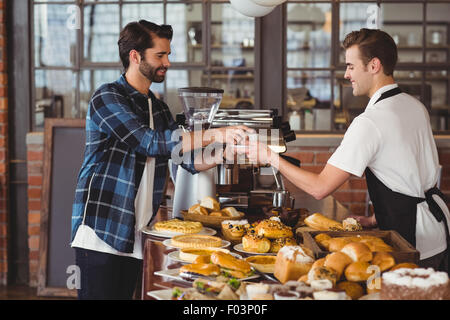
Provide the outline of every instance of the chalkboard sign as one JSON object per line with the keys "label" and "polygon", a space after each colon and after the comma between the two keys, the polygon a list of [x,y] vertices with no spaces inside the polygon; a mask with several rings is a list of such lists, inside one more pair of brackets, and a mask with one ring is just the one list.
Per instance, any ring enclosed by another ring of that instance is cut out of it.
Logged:
{"label": "chalkboard sign", "polygon": [[76,287],[78,271],[75,265],[75,251],[70,246],[72,205],[74,199],[77,177],[82,163],[85,145],[85,119],[52,119],[46,118],[45,123],[42,207],[40,228],[40,254],[38,280],[38,296],[73,297],[77,295]]}

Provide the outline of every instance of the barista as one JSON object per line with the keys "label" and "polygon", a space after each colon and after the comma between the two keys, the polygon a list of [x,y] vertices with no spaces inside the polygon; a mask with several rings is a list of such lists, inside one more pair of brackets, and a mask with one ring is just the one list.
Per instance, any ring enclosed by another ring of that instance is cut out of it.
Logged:
{"label": "barista", "polygon": [[364,112],[354,119],[344,136],[341,144],[330,158],[322,171],[318,174],[296,167],[275,154],[262,143],[250,142],[246,152],[250,160],[274,166],[288,179],[301,189],[318,199],[322,199],[332,193],[353,175],[360,177],[365,173],[369,194],[373,203],[375,215],[367,220],[361,219],[361,223],[368,228],[377,226],[383,230],[396,230],[420,252],[420,266],[448,271],[449,227],[450,215],[442,194],[436,187],[439,168],[438,155],[427,111],[422,103],[400,90],[393,77],[394,68],[397,61],[397,50],[394,40],[386,33],[379,30],[362,29],[348,34],[343,43],[347,68],[345,78],[351,81],[354,96],[367,95],[370,100]]}

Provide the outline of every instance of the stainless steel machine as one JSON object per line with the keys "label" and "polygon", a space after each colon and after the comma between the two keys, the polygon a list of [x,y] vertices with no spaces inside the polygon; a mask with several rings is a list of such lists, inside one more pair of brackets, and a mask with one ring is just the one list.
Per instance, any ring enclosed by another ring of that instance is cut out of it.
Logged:
{"label": "stainless steel machine", "polygon": [[[198,203],[205,195],[215,196],[223,206],[232,206],[242,211],[246,211],[265,206],[282,207],[294,207],[294,200],[285,188],[282,175],[270,166],[259,166],[251,163],[244,157],[233,163],[225,163],[197,175],[192,175],[178,165],[175,181],[175,188],[173,206],[173,216],[181,216],[180,210],[187,210],[191,205]],[[221,90],[209,88],[195,88],[179,88],[179,95],[184,107],[184,114],[177,114],[177,123],[186,130],[205,129],[236,125],[245,125],[254,129],[257,133],[257,138],[266,142],[273,151],[281,154],[287,151],[286,143],[295,139],[295,133],[291,130],[288,122],[283,122],[276,109],[266,110],[217,109],[220,102]],[[282,157],[300,167],[300,160],[281,155]],[[210,102],[209,109],[206,101]],[[215,96],[216,100],[211,97]]]}

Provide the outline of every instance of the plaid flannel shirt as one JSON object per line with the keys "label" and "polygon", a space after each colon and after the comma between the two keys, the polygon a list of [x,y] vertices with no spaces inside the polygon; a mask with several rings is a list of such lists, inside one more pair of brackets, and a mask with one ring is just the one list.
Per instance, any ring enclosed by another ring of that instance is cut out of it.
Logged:
{"label": "plaid flannel shirt", "polygon": [[[168,160],[174,147],[181,142],[170,139],[177,126],[166,104],[156,98],[150,90],[148,97],[140,93],[127,83],[124,74],[117,81],[102,85],[94,94],[90,101],[86,121],[86,145],[83,163],[78,176],[72,215],[71,242],[74,238],[77,230],[83,222],[94,230],[98,237],[118,251],[128,253],[133,251],[135,232],[135,199],[143,173],[147,157],[155,157],[155,171],[153,197],[153,218],[158,210],[167,176]],[[149,96],[152,101],[152,110],[154,121],[154,130],[149,129]],[[182,164],[183,167],[193,174],[197,172],[192,160],[189,164]]]}

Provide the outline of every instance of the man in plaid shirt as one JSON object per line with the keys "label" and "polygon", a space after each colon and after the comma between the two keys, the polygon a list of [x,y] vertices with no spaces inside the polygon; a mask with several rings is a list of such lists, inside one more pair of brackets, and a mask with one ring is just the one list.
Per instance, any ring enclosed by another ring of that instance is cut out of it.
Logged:
{"label": "man in plaid shirt", "polygon": [[[143,224],[148,225],[159,209],[167,174],[168,160],[179,146],[185,159],[191,159],[190,163],[182,163],[183,167],[193,174],[213,167],[217,163],[193,161],[193,157],[186,157],[193,149],[193,133],[176,132],[177,126],[166,104],[157,98],[149,89],[152,82],[162,82],[169,66],[170,42],[172,38],[172,28],[167,25],[159,25],[142,20],[130,23],[122,30],[118,43],[120,55],[125,72],[117,81],[103,85],[92,95],[86,119],[86,146],[83,164],[79,173],[72,216],[72,246],[76,251],[76,260],[81,272],[81,287],[78,291],[79,299],[128,299],[132,298],[142,263],[141,234],[139,228]],[[243,126],[208,130],[199,144],[204,147],[213,142],[234,143],[245,138],[251,130]]]}

